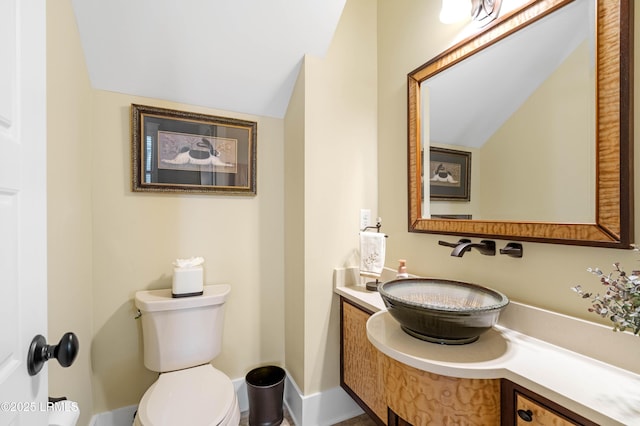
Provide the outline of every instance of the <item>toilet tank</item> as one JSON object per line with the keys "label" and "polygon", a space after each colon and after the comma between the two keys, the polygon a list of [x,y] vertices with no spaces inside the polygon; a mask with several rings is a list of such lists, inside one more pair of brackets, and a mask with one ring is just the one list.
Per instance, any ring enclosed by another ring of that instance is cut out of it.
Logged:
{"label": "toilet tank", "polygon": [[171,289],[144,291],[136,292],[135,303],[141,314],[145,366],[152,371],[165,372],[188,368],[208,363],[220,353],[222,340],[224,309],[224,303],[230,291],[230,286],[226,284],[204,286],[204,295],[178,298],[172,298]]}

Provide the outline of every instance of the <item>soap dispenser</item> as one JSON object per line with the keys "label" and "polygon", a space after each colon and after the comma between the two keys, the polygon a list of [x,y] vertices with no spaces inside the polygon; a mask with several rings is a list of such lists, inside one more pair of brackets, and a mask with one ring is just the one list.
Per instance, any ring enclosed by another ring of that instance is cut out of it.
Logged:
{"label": "soap dispenser", "polygon": [[400,259],[396,277],[398,279],[404,279],[409,278],[406,267],[406,260],[404,259]]}

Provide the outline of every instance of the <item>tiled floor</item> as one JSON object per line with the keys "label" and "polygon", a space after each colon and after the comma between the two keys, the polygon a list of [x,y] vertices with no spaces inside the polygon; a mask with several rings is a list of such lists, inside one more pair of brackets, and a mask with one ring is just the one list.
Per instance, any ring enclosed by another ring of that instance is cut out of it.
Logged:
{"label": "tiled floor", "polygon": [[[363,414],[353,418],[336,424],[335,426],[374,426],[377,424],[369,418],[367,414]],[[281,426],[295,426],[285,407],[284,412],[284,417],[285,417]],[[248,412],[243,412],[241,415],[241,420],[239,426],[249,426]]]}

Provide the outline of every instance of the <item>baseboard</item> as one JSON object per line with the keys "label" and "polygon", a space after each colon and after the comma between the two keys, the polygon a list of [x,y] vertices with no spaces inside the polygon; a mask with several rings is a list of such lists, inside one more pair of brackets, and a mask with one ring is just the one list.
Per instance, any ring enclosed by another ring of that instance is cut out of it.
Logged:
{"label": "baseboard", "polygon": [[89,426],[132,426],[134,415],[137,409],[137,405],[132,405],[93,415],[90,420]]}
{"label": "baseboard", "polygon": [[355,417],[364,413],[363,411],[341,387],[337,387],[309,395],[303,395],[299,388],[289,375],[287,375],[285,385],[285,394],[284,396],[285,404],[295,424],[299,426],[326,426],[333,425],[342,421]]}
{"label": "baseboard", "polygon": [[[302,392],[288,374],[285,379],[284,403],[295,424],[299,426],[328,426],[360,415],[364,412],[343,389],[339,387],[334,388],[306,396]],[[133,405],[93,415],[88,426],[131,426],[137,405]],[[245,378],[232,380],[237,395],[240,412],[249,411],[249,404]]]}
{"label": "baseboard", "polygon": [[246,412],[249,408],[247,390],[245,378],[240,378],[232,380],[235,389],[239,407],[241,412]]}

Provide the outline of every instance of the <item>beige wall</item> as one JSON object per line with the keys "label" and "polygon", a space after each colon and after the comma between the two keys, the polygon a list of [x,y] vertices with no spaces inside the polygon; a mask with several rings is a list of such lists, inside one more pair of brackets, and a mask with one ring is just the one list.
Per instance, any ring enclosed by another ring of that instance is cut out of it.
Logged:
{"label": "beige wall", "polygon": [[[222,354],[212,363],[233,378],[241,378],[252,368],[263,363],[284,364],[283,213],[283,120],[218,111],[95,90],[93,101],[93,167],[92,171],[93,253],[93,302],[94,336],[92,351],[94,401],[96,412],[137,403],[156,375],[143,368],[140,323],[134,320],[133,296],[137,290],[171,287],[172,261],[178,257],[203,256],[205,260],[205,278],[207,283],[229,283],[232,289],[226,307]],[[129,109],[131,102],[258,121],[258,155],[257,197],[240,196],[132,193],[130,189]]]}
{"label": "beige wall", "polygon": [[[376,28],[376,3],[368,0],[348,0],[331,45],[324,58],[305,57],[303,75],[299,80],[286,118],[287,138],[287,154],[286,172],[287,296],[287,366],[305,395],[339,386],[339,307],[332,289],[332,271],[334,267],[353,263],[353,255],[358,243],[359,212],[361,208],[371,208],[374,215],[377,204],[377,159]],[[295,234],[301,230],[305,233],[301,235]]]}
{"label": "beige wall", "polygon": [[292,94],[285,117],[285,148],[284,152],[285,170],[285,210],[284,214],[285,222],[284,238],[285,242],[285,356],[287,371],[300,388],[304,388],[304,366],[305,362],[304,347],[305,306],[304,302],[305,288],[304,284],[305,258],[304,246],[305,236],[304,228],[305,224],[305,157],[305,86],[306,64],[303,63]]}
{"label": "beige wall", "polygon": [[[378,1],[379,77],[378,83],[379,103],[379,207],[389,233],[387,264],[395,267],[395,258],[407,258],[410,272],[426,275],[476,282],[504,291],[511,299],[571,315],[594,320],[599,318],[586,311],[586,304],[569,289],[579,283],[597,291],[599,283],[584,270],[592,265],[608,270],[613,262],[620,261],[629,269],[638,267],[638,254],[631,251],[585,247],[530,243],[524,243],[524,259],[515,259],[504,256],[487,257],[473,251],[462,258],[450,257],[450,250],[437,244],[438,240],[456,241],[457,237],[407,233],[407,192],[406,143],[407,139],[406,94],[406,74],[449,46],[459,28],[442,25],[437,19],[440,3],[417,0]],[[640,98],[636,90],[636,118],[640,112],[638,105]],[[636,9],[635,22],[639,22],[640,10]],[[635,40],[637,46],[639,31],[636,25]],[[640,209],[636,208],[636,224],[640,223],[638,216]],[[507,241],[497,241],[500,249]]]}
{"label": "beige wall", "polygon": [[81,410],[80,425],[87,424],[92,414],[91,370],[92,312],[92,253],[91,174],[92,130],[90,109],[92,93],[78,37],[70,1],[62,1],[47,10],[47,92],[48,138],[47,154],[48,230],[48,342],[55,345],[65,332],[72,331],[79,337],[80,349],[77,359],[71,367],[64,369],[56,361],[48,362],[50,396],[65,396],[79,403]]}

